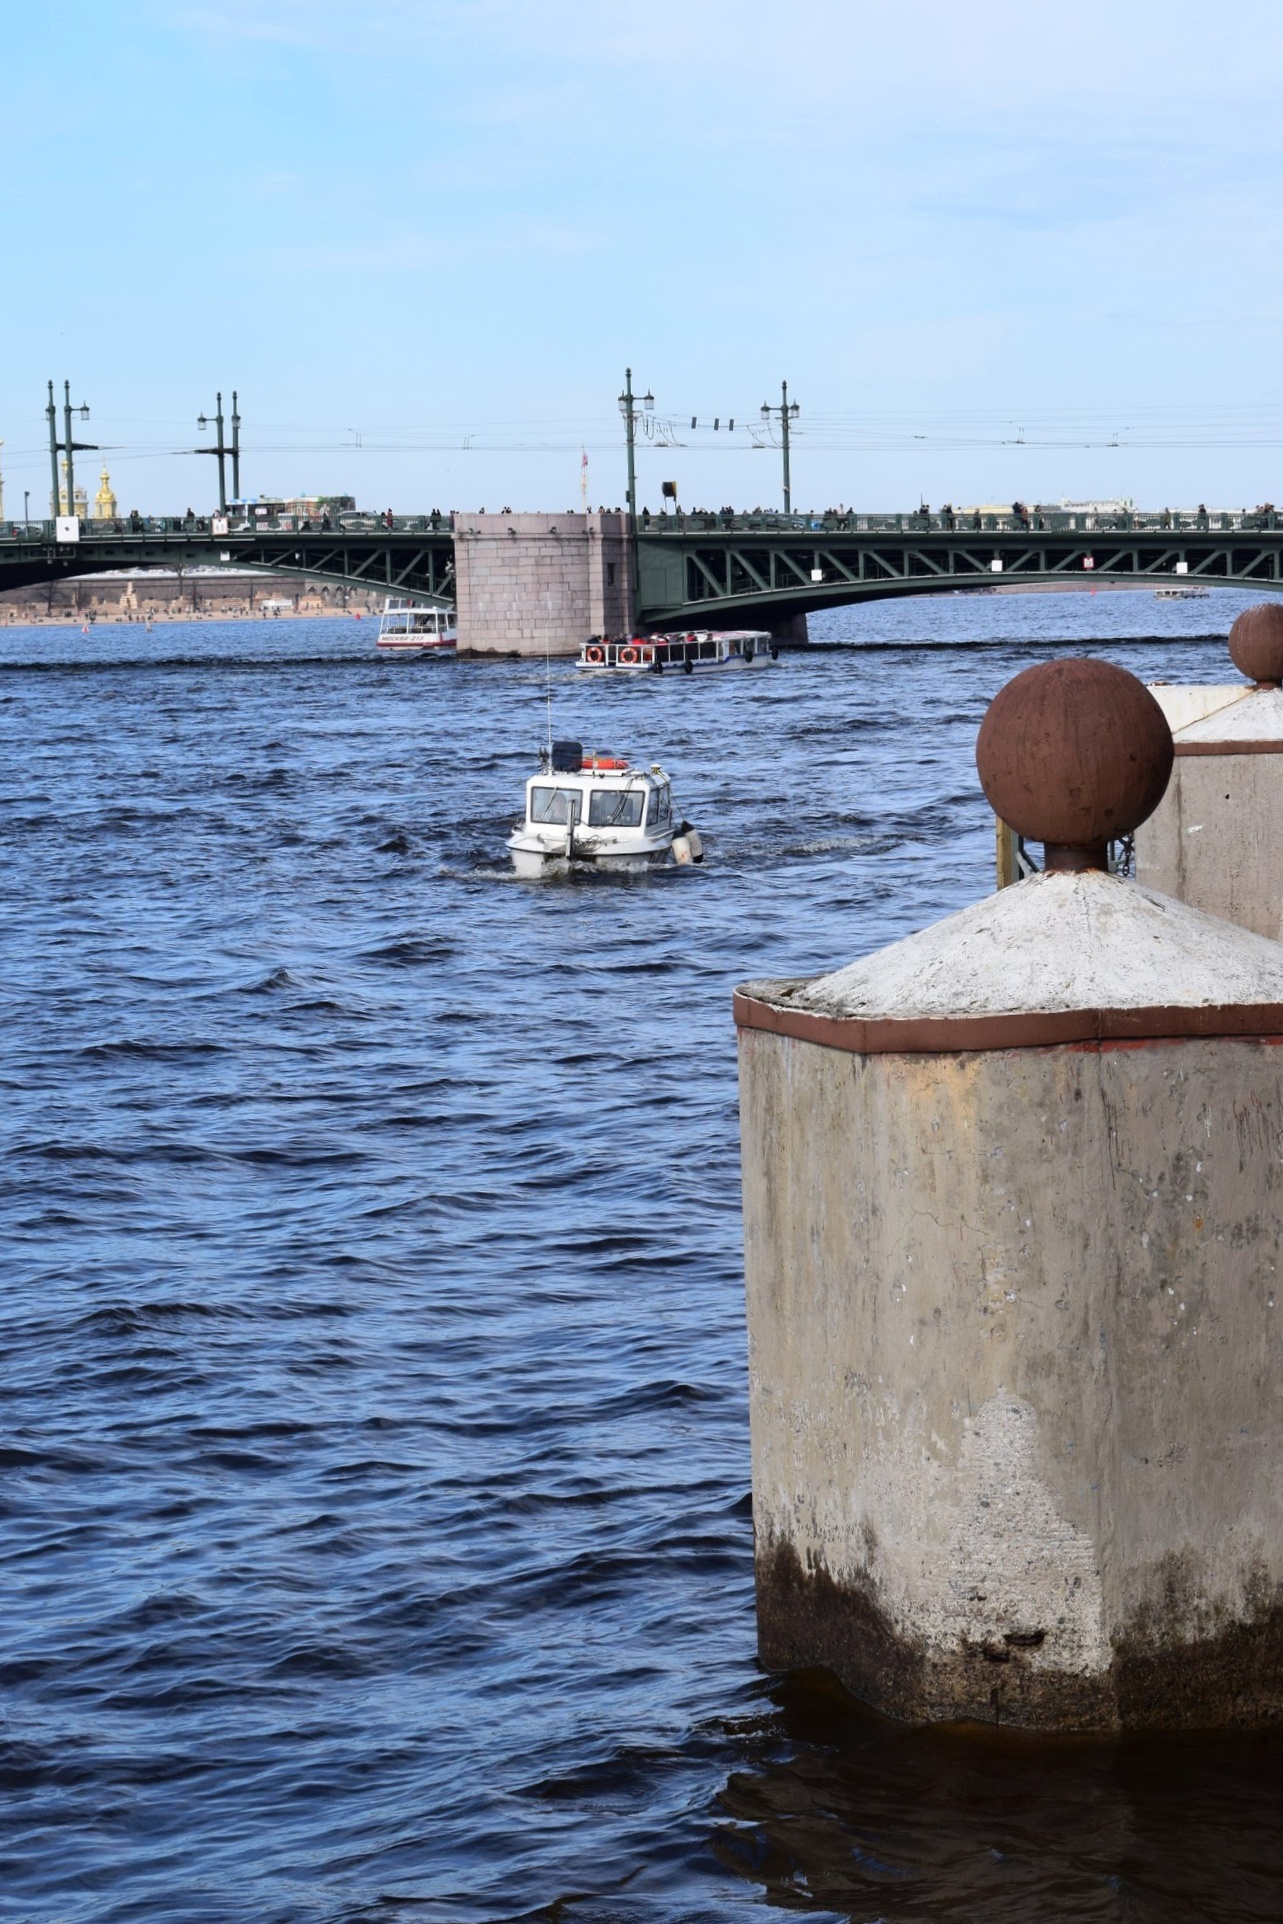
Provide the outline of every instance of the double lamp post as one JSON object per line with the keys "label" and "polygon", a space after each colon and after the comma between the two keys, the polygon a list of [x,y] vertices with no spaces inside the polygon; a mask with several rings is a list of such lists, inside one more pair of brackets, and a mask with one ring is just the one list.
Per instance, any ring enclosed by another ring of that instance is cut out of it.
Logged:
{"label": "double lamp post", "polygon": [[48,425],[51,468],[51,510],[55,520],[62,511],[62,487],[58,470],[58,457],[60,452],[65,454],[66,515],[75,515],[74,452],[94,450],[98,444],[82,443],[74,439],[72,428],[73,412],[86,421],[91,411],[86,403],[74,408],[70,401],[70,383],[64,380],[64,436],[60,442],[57,433],[57,409],[54,397],[54,385],[51,379],[48,383],[48,403],[45,411]]}
{"label": "double lamp post", "polygon": [[[624,392],[617,399],[625,423],[627,455],[627,510],[630,536],[636,537],[637,527],[635,455],[637,423],[654,410],[654,395],[649,391],[642,397],[635,397],[632,387],[632,370],[627,368]],[[781,386],[781,402],[777,404],[762,403],[761,414],[764,422],[778,416],[781,433],[783,476],[783,507],[786,514],[791,512],[790,427],[800,411],[798,403],[789,401],[786,380]]]}

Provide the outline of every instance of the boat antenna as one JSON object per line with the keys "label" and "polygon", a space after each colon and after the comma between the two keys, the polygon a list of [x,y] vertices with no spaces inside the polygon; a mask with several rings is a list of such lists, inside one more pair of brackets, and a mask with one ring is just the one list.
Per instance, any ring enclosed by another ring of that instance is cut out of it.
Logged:
{"label": "boat antenna", "polygon": [[548,765],[551,769],[553,735],[550,636],[546,631],[545,638],[546,700],[547,710],[547,743]]}

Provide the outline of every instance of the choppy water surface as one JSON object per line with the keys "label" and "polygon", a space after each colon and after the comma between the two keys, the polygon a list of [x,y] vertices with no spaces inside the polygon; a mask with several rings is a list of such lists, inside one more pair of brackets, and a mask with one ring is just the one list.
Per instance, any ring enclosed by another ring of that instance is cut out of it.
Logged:
{"label": "choppy water surface", "polygon": [[1102,1746],[896,1729],[807,1680],[776,1681],[755,1665],[731,987],[739,977],[830,968],[988,890],[993,839],[970,756],[985,701],[1013,671],[1052,650],[1087,645],[1150,677],[1227,679],[1222,636],[1240,597],[1173,603],[1138,595],[952,598],[832,615],[816,631],[866,642],[740,677],[585,686],[553,669],[557,731],[665,762],[710,851],[703,872],[527,885],[508,879],[501,849],[543,726],[543,670],[526,664],[379,664],[369,622],[0,630],[0,810],[4,867],[3,1266],[0,1434],[0,1916],[62,1924],[131,1920],[732,1920],[780,1907],[855,1920],[1274,1920],[1283,1910],[1283,1749],[1271,1735]]}

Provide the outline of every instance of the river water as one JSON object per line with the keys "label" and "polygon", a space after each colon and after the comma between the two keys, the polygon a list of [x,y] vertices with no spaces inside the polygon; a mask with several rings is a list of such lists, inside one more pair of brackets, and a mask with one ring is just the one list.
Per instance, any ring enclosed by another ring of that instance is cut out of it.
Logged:
{"label": "river water", "polygon": [[814,1679],[777,1680],[755,1663],[731,985],[743,977],[825,970],[975,899],[991,887],[992,833],[971,756],[985,702],[1015,670],[1054,651],[1100,651],[1148,678],[1230,679],[1222,638],[1242,596],[1169,603],[1142,594],[948,597],[839,613],[812,624],[834,646],[746,675],[582,686],[565,663],[551,670],[556,732],[664,762],[710,853],[701,871],[522,885],[507,876],[502,847],[546,722],[539,664],[378,663],[368,620],[0,630],[0,831],[3,835],[3,1291],[0,1295],[0,1917],[49,1924],[182,1920],[614,1924],[741,1920],[777,1907],[864,1924],[947,1920],[1276,1920],[1283,1911],[1283,1744],[1273,1734],[1108,1744],[896,1728]]}

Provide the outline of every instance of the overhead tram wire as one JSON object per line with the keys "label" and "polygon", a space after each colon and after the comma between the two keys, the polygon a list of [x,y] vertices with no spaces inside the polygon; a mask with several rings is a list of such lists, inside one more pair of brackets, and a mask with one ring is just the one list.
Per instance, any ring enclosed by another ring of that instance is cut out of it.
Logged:
{"label": "overhead tram wire", "polygon": [[[793,430],[810,451],[829,453],[976,453],[1003,449],[1040,453],[1124,449],[1159,452],[1270,449],[1283,447],[1283,411],[1271,419],[1243,406],[1191,411],[1175,418],[1163,408],[1133,405],[1116,409],[1022,410],[1018,419],[989,410],[955,410],[915,416],[886,411],[853,413],[814,411]],[[525,424],[499,423],[362,431],[360,441],[290,425],[268,426],[257,445],[261,455],[315,458],[367,456],[577,454],[581,448],[604,455],[618,452],[618,428],[612,421],[548,417]],[[661,421],[655,443],[689,455],[748,453],[769,445],[750,409],[740,415],[700,416],[698,410],[675,412],[672,422]],[[190,445],[150,436],[99,444],[118,463],[190,456]],[[10,444],[8,462],[38,461],[46,450],[34,440],[31,446]]]}

